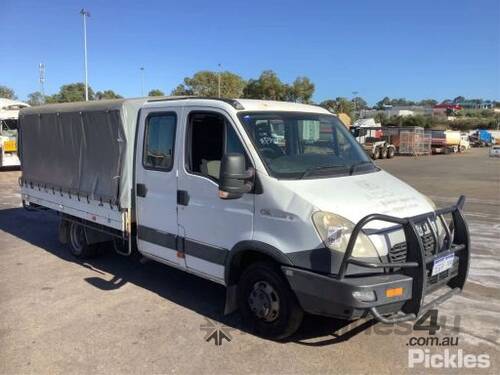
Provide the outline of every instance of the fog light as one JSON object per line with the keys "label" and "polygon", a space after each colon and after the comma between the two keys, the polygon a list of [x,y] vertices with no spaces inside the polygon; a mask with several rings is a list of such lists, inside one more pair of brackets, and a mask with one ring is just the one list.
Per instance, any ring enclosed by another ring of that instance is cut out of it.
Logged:
{"label": "fog light", "polygon": [[376,301],[376,296],[374,291],[370,290],[365,290],[367,291],[356,291],[352,292],[353,297],[362,302],[372,302]]}
{"label": "fog light", "polygon": [[385,291],[386,297],[390,298],[395,297],[402,296],[403,294],[404,288],[400,287],[398,288],[394,288],[388,289]]}

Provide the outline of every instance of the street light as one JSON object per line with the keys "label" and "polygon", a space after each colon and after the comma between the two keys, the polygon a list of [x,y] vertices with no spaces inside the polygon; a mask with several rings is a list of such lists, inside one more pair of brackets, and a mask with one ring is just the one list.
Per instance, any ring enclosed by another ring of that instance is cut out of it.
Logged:
{"label": "street light", "polygon": [[220,99],[221,95],[221,76],[222,66],[219,62],[218,67],[219,67],[218,78],[218,96]]}
{"label": "street light", "polygon": [[39,75],[40,91],[41,89],[42,98],[45,98],[45,91],[44,87],[45,81],[45,65],[44,63],[40,63],[39,66]]}
{"label": "street light", "polygon": [[140,67],[141,75],[141,96],[144,97],[144,67]]}
{"label": "street light", "polygon": [[80,12],[83,18],[84,41],[84,58],[85,80],[85,101],[88,101],[88,70],[87,51],[87,42],[86,21],[86,17],[90,17],[90,13],[86,10],[83,7]]}
{"label": "street light", "polygon": [[357,102],[355,101],[354,100],[358,94],[358,91],[352,91],[353,97],[354,109],[356,113],[357,109]]}

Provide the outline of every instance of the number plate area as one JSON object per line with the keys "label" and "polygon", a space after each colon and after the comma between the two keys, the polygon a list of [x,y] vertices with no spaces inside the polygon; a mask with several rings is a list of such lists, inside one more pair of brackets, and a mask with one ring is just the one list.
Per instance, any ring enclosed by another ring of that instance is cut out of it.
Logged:
{"label": "number plate area", "polygon": [[450,254],[446,256],[435,260],[433,264],[432,272],[432,276],[436,275],[445,271],[453,267],[454,254]]}

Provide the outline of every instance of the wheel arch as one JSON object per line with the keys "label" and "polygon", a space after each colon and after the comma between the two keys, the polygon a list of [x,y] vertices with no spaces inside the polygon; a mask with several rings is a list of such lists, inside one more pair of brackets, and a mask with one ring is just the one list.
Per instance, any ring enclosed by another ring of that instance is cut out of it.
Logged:
{"label": "wheel arch", "polygon": [[226,287],[236,283],[244,268],[245,264],[249,259],[261,260],[269,259],[283,265],[293,266],[293,264],[286,254],[275,247],[264,242],[251,240],[238,242],[231,250],[226,259],[224,276]]}

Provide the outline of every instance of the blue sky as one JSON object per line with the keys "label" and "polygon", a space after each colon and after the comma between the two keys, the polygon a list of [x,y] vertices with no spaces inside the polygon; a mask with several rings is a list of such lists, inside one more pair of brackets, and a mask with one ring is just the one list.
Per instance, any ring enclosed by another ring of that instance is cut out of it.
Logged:
{"label": "blue sky", "polygon": [[0,84],[14,88],[19,98],[24,99],[28,93],[38,90],[38,64],[43,61],[46,66],[46,93],[55,93],[62,84],[83,80],[82,21],[78,11],[84,6],[92,13],[88,23],[89,67],[89,82],[94,90],[112,89],[127,97],[139,96],[141,91],[139,67],[145,67],[145,89],[160,88],[167,93],[186,77],[199,70],[216,70],[219,62],[226,69],[239,74],[246,79],[256,77],[265,69],[275,70],[283,81],[290,82],[298,75],[307,75],[316,84],[315,101],[343,96],[351,97],[354,90],[372,104],[384,96],[417,99],[432,97],[440,100],[460,95],[500,100],[500,4],[499,0],[341,1],[259,1],[144,1],[1,0],[0,5]]}

